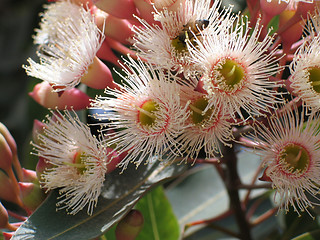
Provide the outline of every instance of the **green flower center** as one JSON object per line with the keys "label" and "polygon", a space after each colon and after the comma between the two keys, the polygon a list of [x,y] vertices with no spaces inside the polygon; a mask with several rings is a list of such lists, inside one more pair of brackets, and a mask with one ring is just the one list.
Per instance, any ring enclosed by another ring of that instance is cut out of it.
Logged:
{"label": "green flower center", "polygon": [[224,63],[215,70],[216,71],[218,72],[218,80],[221,85],[231,90],[236,89],[238,85],[240,85],[245,76],[245,72],[242,66],[235,61],[230,59],[226,59]]}
{"label": "green flower center", "polygon": [[138,108],[139,112],[138,117],[139,121],[142,126],[152,126],[156,120],[156,116],[153,114],[159,110],[159,106],[158,105],[155,101],[151,100],[148,100],[142,104],[140,108]]}
{"label": "green flower center", "polygon": [[308,153],[302,146],[295,144],[291,143],[285,147],[281,153],[280,159],[287,165],[287,170],[288,170],[293,173],[295,172],[298,173],[302,173],[306,171],[308,167],[310,161]]}
{"label": "green flower center", "polygon": [[206,98],[202,97],[193,102],[193,103],[189,105],[191,112],[190,117],[193,124],[198,125],[202,124],[210,118],[212,114],[213,110],[213,108],[209,108],[205,113],[204,111],[206,108],[208,104],[208,100]]}
{"label": "green flower center", "polygon": [[87,167],[84,161],[85,156],[86,158],[85,152],[82,152],[78,150],[73,153],[73,155],[72,162],[64,162],[64,164],[69,166],[74,167],[77,169],[78,173],[82,175],[86,171]]}
{"label": "green flower center", "polygon": [[314,67],[309,69],[308,68],[309,77],[309,81],[310,81],[312,86],[315,92],[320,93],[320,68],[318,67]]}

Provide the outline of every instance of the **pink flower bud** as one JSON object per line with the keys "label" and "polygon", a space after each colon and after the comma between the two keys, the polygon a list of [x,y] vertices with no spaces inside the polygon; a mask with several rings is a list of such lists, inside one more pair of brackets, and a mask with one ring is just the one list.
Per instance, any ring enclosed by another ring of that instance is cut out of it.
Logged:
{"label": "pink flower bud", "polygon": [[310,14],[315,10],[316,6],[319,6],[319,1],[315,0],[312,3],[308,2],[299,1],[296,11],[296,15],[297,15],[301,18],[307,19],[308,12]]}
{"label": "pink flower bud", "polygon": [[15,232],[2,232],[3,236],[4,236],[4,240],[9,240],[13,237],[14,233]]}
{"label": "pink flower bud", "polygon": [[107,152],[109,153],[111,152],[110,158],[110,162],[107,163],[107,173],[109,173],[113,171],[117,168],[118,163],[120,163],[125,156],[126,156],[127,152],[124,152],[120,154],[120,155],[111,148],[107,148]]}
{"label": "pink flower bud", "polygon": [[23,182],[28,182],[38,184],[38,180],[37,176],[36,171],[31,170],[23,168],[22,170],[23,174]]}
{"label": "pink flower bud", "polygon": [[46,196],[42,189],[41,189],[39,185],[32,183],[28,182],[28,183],[19,182],[20,189],[23,203],[24,203],[25,208],[31,212],[32,212],[37,209],[38,206],[42,203]]}
{"label": "pink flower bud", "polygon": [[8,223],[9,219],[7,211],[3,205],[2,205],[0,201],[0,228],[6,228],[9,223],[9,221]]}
{"label": "pink flower bud", "polygon": [[105,35],[114,39],[122,43],[123,44],[129,44],[128,39],[132,38],[133,34],[132,30],[131,29],[132,25],[131,24],[128,20],[124,19],[117,18],[111,15],[100,10],[95,11],[95,16],[96,24],[100,30],[103,30]]}
{"label": "pink flower bud", "polygon": [[181,4],[183,6],[185,2],[185,0],[150,0],[151,4],[152,2],[156,8],[156,9],[160,10],[165,8],[169,10],[170,11],[176,11],[180,8]]}
{"label": "pink flower bud", "polygon": [[154,19],[153,12],[155,12],[155,11],[150,1],[146,0],[134,0],[135,5],[139,12],[139,17],[146,20],[149,24],[158,24]]}
{"label": "pink flower bud", "polygon": [[0,134],[2,134],[5,139],[11,150],[12,154],[16,154],[17,152],[17,146],[15,141],[13,137],[10,133],[6,126],[2,123],[0,121]]}
{"label": "pink flower bud", "polygon": [[94,2],[97,7],[106,12],[118,18],[122,18],[129,19],[133,17],[133,15],[137,15],[136,7],[135,6],[133,2],[133,0],[97,0]]}
{"label": "pink flower bud", "polygon": [[81,82],[87,85],[92,88],[99,89],[103,89],[108,87],[112,88],[116,88],[115,87],[111,71],[109,69],[99,58],[95,57],[93,62],[89,67],[87,73],[81,78]]}
{"label": "pink flower bud", "polygon": [[[300,39],[303,31],[303,25],[301,21],[298,22],[293,24],[284,31],[278,34],[281,36],[283,47],[283,49],[285,53],[289,53],[290,51],[291,45]],[[279,23],[279,28],[289,22],[295,15],[295,11],[289,10],[285,10],[280,14]]]}
{"label": "pink flower bud", "polygon": [[[93,5],[93,1],[91,0],[72,0],[72,2],[79,5],[84,5],[85,7],[88,3],[88,7],[91,7]],[[56,2],[60,0],[58,0],[48,0],[48,2]]]}
{"label": "pink flower bud", "polygon": [[248,6],[248,7],[250,11],[250,13],[252,13],[255,7],[259,6],[259,0],[248,0],[246,1]]}
{"label": "pink flower bud", "polygon": [[44,107],[48,108],[69,109],[73,108],[74,110],[78,110],[86,108],[90,104],[89,97],[83,92],[76,88],[65,90],[59,97],[59,93],[53,91],[52,87],[47,82],[43,82],[36,85],[35,86],[32,92],[28,94],[38,103]]}
{"label": "pink flower bud", "polygon": [[12,166],[12,161],[13,155],[12,157],[12,152],[5,138],[1,133],[0,135],[0,168],[7,172],[10,171],[10,170]]}
{"label": "pink flower bud", "polygon": [[38,144],[39,146],[40,142],[38,138],[38,135],[43,133],[44,129],[46,125],[42,122],[36,119],[35,119],[33,124],[32,135],[32,141],[37,144]]}
{"label": "pink flower bud", "polygon": [[97,53],[97,57],[106,61],[110,62],[116,66],[121,67],[121,65],[119,63],[120,60],[119,59],[113,52],[107,41],[104,41],[101,46]]}
{"label": "pink flower bud", "polygon": [[17,151],[17,146],[15,141],[13,137],[10,133],[9,131],[4,124],[0,123],[0,134],[2,134],[10,148],[12,153],[12,163],[16,172],[18,179],[21,179],[22,177],[22,171],[20,163],[18,158]]}
{"label": "pink flower bud", "polygon": [[37,178],[39,181],[41,185],[42,178],[41,177],[43,173],[46,169],[50,169],[52,166],[52,164],[48,163],[44,158],[40,157],[39,158],[36,168],[36,172]]}
{"label": "pink flower bud", "polygon": [[23,206],[23,204],[20,198],[19,194],[20,193],[16,191],[16,188],[12,180],[2,171],[0,171],[0,199],[4,199],[3,200],[15,203],[20,206]]}
{"label": "pink flower bud", "polygon": [[270,0],[272,1],[266,0],[260,0],[261,11],[265,14],[267,14],[270,18],[274,16],[278,15],[283,12],[286,8],[288,4],[289,3],[285,3],[287,2],[281,1],[279,4],[279,0]]}
{"label": "pink flower bud", "polygon": [[8,213],[6,209],[1,203],[0,201],[0,228],[3,229],[7,229],[13,231],[14,231],[18,228],[17,227],[9,223],[9,218]]}
{"label": "pink flower bud", "polygon": [[131,210],[118,224],[115,231],[116,239],[119,240],[133,240],[137,237],[143,226],[144,221],[143,216],[141,212],[137,210]]}

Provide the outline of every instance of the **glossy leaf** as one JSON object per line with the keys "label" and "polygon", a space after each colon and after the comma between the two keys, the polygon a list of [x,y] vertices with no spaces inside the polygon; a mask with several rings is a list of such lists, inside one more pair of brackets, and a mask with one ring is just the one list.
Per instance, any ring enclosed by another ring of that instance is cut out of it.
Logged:
{"label": "glossy leaf", "polygon": [[292,239],[293,240],[316,240],[320,239],[320,230],[316,230],[314,231],[305,233],[299,236]]}
{"label": "glossy leaf", "polygon": [[106,180],[97,206],[94,210],[92,216],[88,216],[85,210],[75,215],[67,215],[64,210],[56,211],[55,205],[57,201],[58,191],[53,191],[48,198],[40,207],[16,232],[12,240],[23,239],[42,239],[78,239],[90,239],[101,235],[122,218],[136,203],[139,199],[151,186],[164,180],[178,175],[187,169],[187,165],[174,165],[166,166],[154,160],[151,164],[142,165],[136,169],[135,166],[131,166],[120,175],[117,170],[106,176]]}
{"label": "glossy leaf", "polygon": [[[291,206],[287,214],[283,213],[282,217],[283,215],[285,225],[285,229],[282,234],[282,238],[285,239],[292,239],[292,238],[304,233],[309,232],[311,233],[313,231],[319,229],[319,225],[317,221],[316,221],[306,212],[301,212],[299,217],[297,212],[293,211],[295,210]],[[310,214],[315,217],[315,213],[310,208]]]}
{"label": "glossy leaf", "polygon": [[180,230],[178,222],[176,217],[173,212],[171,205],[167,198],[161,185],[145,196],[137,203],[136,208],[141,211],[144,217],[144,226],[142,230],[136,239],[137,240],[147,240],[151,239],[160,240],[175,240],[179,239]]}

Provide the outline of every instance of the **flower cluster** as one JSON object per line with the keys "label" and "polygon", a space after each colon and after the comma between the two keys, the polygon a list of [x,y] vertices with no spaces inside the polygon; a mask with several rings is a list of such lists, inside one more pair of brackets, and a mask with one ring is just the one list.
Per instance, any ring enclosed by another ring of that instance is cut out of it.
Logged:
{"label": "flower cluster", "polygon": [[[221,2],[204,0],[156,1],[152,4],[135,4],[131,1],[126,10],[120,11],[120,6],[101,0],[95,5],[90,2],[85,6],[68,1],[58,1],[47,6],[42,21],[34,39],[38,49],[39,64],[28,58],[29,66],[24,66],[28,75],[41,79],[45,82],[38,84],[31,96],[46,107],[69,108],[74,98],[85,99],[76,109],[88,108],[103,110],[92,116],[102,120],[100,140],[92,136],[87,126],[68,112],[53,112],[53,118],[49,118],[39,138],[39,143],[34,143],[37,155],[50,165],[41,175],[42,186],[48,190],[59,188],[60,196],[57,208],[66,208],[70,214],[75,214],[88,204],[88,215],[97,203],[109,164],[117,153],[122,156],[117,166],[124,170],[131,162],[138,166],[142,163],[160,159],[166,163],[179,162],[196,162],[198,158],[222,158],[226,148],[232,146],[236,138],[234,131],[249,123],[255,130],[255,146],[263,150],[263,162],[266,167],[265,174],[281,197],[281,205],[287,210],[290,203],[298,210],[305,210],[314,203],[309,200],[305,192],[316,196],[319,184],[319,138],[318,133],[319,89],[320,64],[319,51],[319,11],[309,14],[306,35],[295,53],[291,52],[294,37],[301,37],[302,32],[296,31],[292,39],[286,37],[292,33],[291,26],[297,23],[294,17],[291,23],[279,21],[280,41],[266,27],[271,15],[269,1],[260,3],[262,17],[251,20],[244,16],[233,14],[231,7],[221,9]],[[306,106],[300,116],[296,107],[289,109],[279,88],[285,87]],[[299,7],[301,2],[277,3],[275,11],[281,13],[295,9],[299,18],[305,14]],[[77,87],[80,83],[96,89],[105,89],[105,93],[91,99]],[[121,84],[116,84],[108,67],[100,58],[115,64],[123,69],[122,73],[117,73],[121,78]],[[287,59],[284,53],[291,54],[290,77],[284,81],[282,75]],[[116,63],[112,49],[122,53],[130,53]],[[260,13],[254,11],[248,0],[248,6],[254,17]],[[309,113],[308,122],[304,125],[304,113]],[[278,49],[278,41],[282,42],[282,50]],[[127,48],[126,44],[132,44],[133,50]],[[113,30],[114,26],[118,26],[118,34]]]}

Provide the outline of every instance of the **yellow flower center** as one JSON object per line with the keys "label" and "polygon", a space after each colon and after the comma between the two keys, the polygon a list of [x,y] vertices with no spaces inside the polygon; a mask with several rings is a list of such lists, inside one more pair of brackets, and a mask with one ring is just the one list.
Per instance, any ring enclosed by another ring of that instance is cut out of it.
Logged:
{"label": "yellow flower center", "polygon": [[202,124],[206,121],[208,121],[212,114],[213,110],[213,108],[209,108],[205,113],[204,111],[206,108],[208,104],[208,100],[206,98],[202,97],[195,100],[191,105],[190,103],[189,107],[191,111],[190,117],[193,124],[198,125]]}
{"label": "yellow flower center", "polygon": [[280,158],[286,165],[287,170],[288,170],[292,173],[302,173],[306,171],[309,165],[310,160],[309,157],[308,153],[305,148],[299,145],[291,143],[292,144],[289,144],[283,149],[281,153]]}
{"label": "yellow flower center", "polygon": [[142,104],[140,108],[138,108],[139,112],[138,118],[141,125],[144,126],[152,126],[156,120],[156,116],[153,114],[159,110],[159,108],[158,104],[154,101],[152,100],[148,100]]}
{"label": "yellow flower center", "polygon": [[234,89],[241,83],[244,78],[245,74],[245,72],[242,66],[235,61],[230,59],[226,59],[224,63],[220,66],[219,66],[217,70],[220,76],[221,76],[219,80],[221,81],[222,85],[224,85],[229,89],[233,90]]}
{"label": "yellow flower center", "polygon": [[308,68],[309,77],[309,81],[310,81],[312,86],[315,92],[320,93],[320,68],[318,67],[314,67],[309,69]]}

